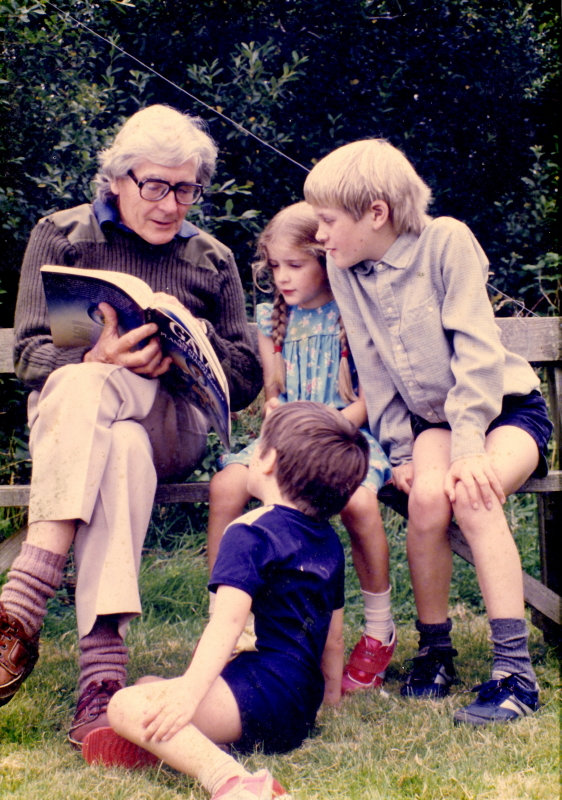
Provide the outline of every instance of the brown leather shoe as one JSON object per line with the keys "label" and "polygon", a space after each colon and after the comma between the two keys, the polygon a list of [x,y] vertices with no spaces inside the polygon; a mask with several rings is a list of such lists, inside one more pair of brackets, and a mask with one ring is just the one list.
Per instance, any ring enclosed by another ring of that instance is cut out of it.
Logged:
{"label": "brown leather shoe", "polygon": [[19,620],[6,612],[2,603],[0,601],[0,706],[4,705],[9,702],[32,671],[39,657],[39,632],[30,637],[26,634]]}
{"label": "brown leather shoe", "polygon": [[84,739],[86,735],[97,728],[110,726],[107,715],[107,707],[112,696],[118,691],[123,688],[123,684],[114,680],[104,680],[100,683],[95,681],[90,683],[79,698],[75,715],[68,734],[68,739],[72,746],[80,750]]}

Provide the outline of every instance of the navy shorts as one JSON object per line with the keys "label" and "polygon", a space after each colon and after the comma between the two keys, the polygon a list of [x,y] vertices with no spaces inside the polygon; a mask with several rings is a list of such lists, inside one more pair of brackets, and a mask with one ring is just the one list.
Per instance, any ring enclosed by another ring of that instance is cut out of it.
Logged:
{"label": "navy shorts", "polygon": [[[545,401],[539,392],[536,390],[527,395],[508,395],[503,398],[502,410],[499,416],[494,419],[487,429],[486,434],[501,426],[510,425],[524,429],[535,441],[539,451],[539,463],[532,476],[539,478],[545,477],[548,473],[547,450],[548,443],[553,429],[553,425],[549,418]],[[431,423],[417,415],[410,413],[412,429],[415,439],[425,430],[435,428],[450,430],[450,426],[448,422]]]}
{"label": "navy shorts", "polygon": [[[318,709],[323,699],[323,682],[321,678],[311,683],[293,673],[295,668],[295,662],[284,664],[282,655],[276,654],[270,658],[257,652],[244,651],[224,668],[221,675],[233,693],[239,708],[242,726],[242,738],[232,744],[234,749],[242,753],[252,753],[257,747],[267,754],[287,752],[300,746],[313,727]],[[294,696],[287,689],[287,676],[285,666],[289,671],[289,684],[296,690]]]}

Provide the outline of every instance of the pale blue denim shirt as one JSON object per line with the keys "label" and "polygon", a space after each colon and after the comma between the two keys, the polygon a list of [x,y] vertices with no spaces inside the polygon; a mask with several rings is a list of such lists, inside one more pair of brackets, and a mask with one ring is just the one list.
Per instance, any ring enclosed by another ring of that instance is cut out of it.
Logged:
{"label": "pale blue denim shirt", "polygon": [[328,256],[328,273],[332,289],[341,312],[366,400],[371,431],[388,453],[393,466],[410,460],[413,443],[408,410],[431,422],[448,421],[452,430],[451,460],[483,453],[485,433],[491,421],[499,415],[504,395],[524,395],[539,387],[539,381],[528,362],[503,348],[486,289],[488,261],[476,238],[465,224],[447,216],[431,221],[420,235],[406,234],[400,235],[379,262],[368,261],[340,271]]}

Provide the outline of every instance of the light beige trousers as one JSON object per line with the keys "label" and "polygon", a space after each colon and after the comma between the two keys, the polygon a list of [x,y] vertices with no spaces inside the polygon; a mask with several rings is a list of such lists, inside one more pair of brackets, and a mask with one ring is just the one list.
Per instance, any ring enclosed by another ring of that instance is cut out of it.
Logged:
{"label": "light beige trousers", "polygon": [[158,476],[163,479],[185,477],[199,462],[205,452],[207,427],[203,415],[183,398],[173,398],[157,380],[146,379],[124,368],[96,363],[63,366],[52,373],[41,392],[32,392],[28,406],[32,471],[29,520],[79,520],[74,549],[77,573],[76,604],[79,638],[90,632],[98,615],[121,614],[120,634],[124,636],[128,620],[141,613],[138,579],[142,547],[150,519]]}

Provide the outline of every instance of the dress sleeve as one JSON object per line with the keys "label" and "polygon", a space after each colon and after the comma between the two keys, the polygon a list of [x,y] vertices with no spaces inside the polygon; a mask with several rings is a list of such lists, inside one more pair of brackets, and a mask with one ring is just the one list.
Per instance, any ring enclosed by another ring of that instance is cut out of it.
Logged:
{"label": "dress sleeve", "polygon": [[272,324],[271,319],[273,308],[273,303],[263,303],[257,305],[256,314],[256,320],[258,329],[265,337],[270,338],[272,334]]}
{"label": "dress sleeve", "polygon": [[15,339],[14,352],[15,372],[28,388],[40,390],[51,373],[56,369],[67,364],[81,363],[84,353],[90,348],[56,348],[52,341],[46,302],[40,271],[41,266],[48,264],[66,266],[74,262],[74,248],[65,236],[50,221],[46,220],[39,223],[32,231],[23,261],[15,315]]}

